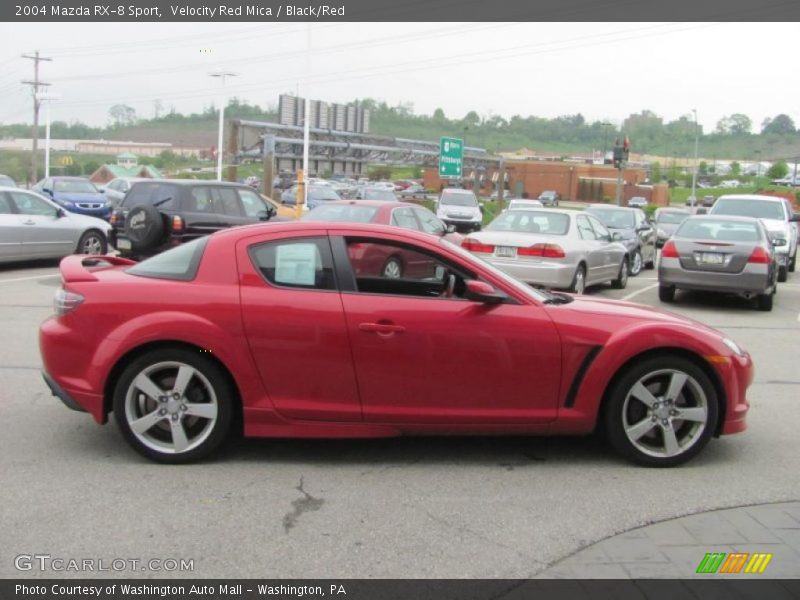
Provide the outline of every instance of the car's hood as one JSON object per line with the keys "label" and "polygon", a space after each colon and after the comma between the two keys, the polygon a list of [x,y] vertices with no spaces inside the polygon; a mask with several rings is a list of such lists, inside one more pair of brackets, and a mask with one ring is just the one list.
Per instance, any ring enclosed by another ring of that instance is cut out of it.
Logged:
{"label": "car's hood", "polygon": [[106,200],[105,196],[101,193],[80,193],[58,192],[54,192],[54,199],[63,201],[80,202],[105,202]]}
{"label": "car's hood", "polygon": [[[567,304],[557,305],[547,305],[554,308],[548,311],[556,322],[570,325],[591,323],[596,325],[600,323],[606,324],[609,335],[629,324],[643,324],[656,322],[670,326],[682,326],[722,336],[723,334],[704,324],[675,313],[644,305],[628,302],[582,295],[574,295],[574,301]],[[596,319],[600,315],[604,319]]]}
{"label": "car's hood", "polygon": [[781,220],[773,219],[766,219],[762,218],[761,221],[770,233],[787,233],[789,230],[789,223],[785,221]]}
{"label": "car's hood", "polygon": [[657,224],[657,228],[661,230],[666,233],[673,233],[676,231],[680,224],[663,223],[661,224]]}

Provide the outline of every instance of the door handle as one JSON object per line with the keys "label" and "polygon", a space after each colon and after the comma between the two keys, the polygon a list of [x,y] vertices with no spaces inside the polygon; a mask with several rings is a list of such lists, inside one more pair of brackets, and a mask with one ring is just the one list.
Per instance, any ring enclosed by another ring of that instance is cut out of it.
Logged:
{"label": "door handle", "polygon": [[397,333],[404,333],[406,328],[404,326],[381,322],[375,323],[360,323],[358,327],[360,331],[371,333],[376,333],[379,335],[388,336]]}
{"label": "door handle", "polygon": [[28,225],[34,225],[36,224],[35,221],[31,220],[26,220],[28,221],[23,221],[23,224]]}

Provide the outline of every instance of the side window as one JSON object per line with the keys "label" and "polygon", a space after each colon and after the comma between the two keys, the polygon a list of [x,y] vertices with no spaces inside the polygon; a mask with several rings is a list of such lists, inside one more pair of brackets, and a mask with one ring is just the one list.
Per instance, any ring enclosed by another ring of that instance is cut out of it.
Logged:
{"label": "side window", "polygon": [[607,241],[611,241],[611,235],[608,229],[597,219],[593,217],[588,217],[594,230],[596,234],[597,239]]}
{"label": "side window", "polygon": [[577,227],[580,237],[584,240],[595,240],[598,239],[596,235],[587,216],[582,215],[576,216],[576,223]]}
{"label": "side window", "polygon": [[21,214],[29,215],[48,216],[56,216],[56,209],[46,201],[34,195],[20,192],[9,192],[18,209]]}
{"label": "side window", "polygon": [[0,214],[12,214],[11,204],[9,199],[5,193],[0,193]]}
{"label": "side window", "polygon": [[213,196],[218,204],[218,211],[227,216],[240,217],[244,216],[239,202],[239,198],[235,189],[229,188],[213,188]]}
{"label": "side window", "polygon": [[257,194],[248,190],[239,189],[238,191],[246,216],[255,218],[259,216],[259,213],[267,210],[265,203]]}
{"label": "side window", "polygon": [[347,254],[355,280],[357,292],[363,293],[440,298],[462,298],[465,291],[465,279],[474,278],[474,274],[462,272],[435,254],[406,245],[383,240],[359,238],[346,238]]}
{"label": "side window", "polygon": [[188,197],[188,206],[184,207],[187,212],[214,213],[214,207],[212,198],[210,192],[210,188],[206,187],[193,187]]}
{"label": "side window", "polygon": [[329,240],[324,238],[305,238],[281,240],[253,246],[249,251],[252,262],[256,268],[269,283],[282,287],[306,289],[329,290],[336,289]]}
{"label": "side window", "polygon": [[434,234],[440,235],[444,233],[446,229],[443,223],[432,213],[430,211],[419,208],[414,208],[414,211],[421,225],[424,232]]}
{"label": "side window", "polygon": [[394,209],[392,212],[391,224],[403,228],[415,230],[420,230],[420,226],[411,208],[404,208]]}

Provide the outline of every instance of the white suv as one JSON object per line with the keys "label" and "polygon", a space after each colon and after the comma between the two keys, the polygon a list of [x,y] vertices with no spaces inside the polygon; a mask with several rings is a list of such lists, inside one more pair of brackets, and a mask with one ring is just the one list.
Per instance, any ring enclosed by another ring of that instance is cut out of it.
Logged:
{"label": "white suv", "polygon": [[441,193],[436,206],[436,216],[447,224],[453,224],[457,230],[463,230],[476,231],[481,229],[483,217],[483,212],[476,196],[472,191],[458,188],[445,188]]}
{"label": "white suv", "polygon": [[793,213],[791,203],[784,198],[764,195],[724,195],[718,198],[708,214],[745,216],[759,218],[768,230],[770,238],[774,245],[779,267],[778,282],[784,282],[787,278],[787,272],[794,272],[796,264],[798,230],[794,223],[800,220],[800,215]]}

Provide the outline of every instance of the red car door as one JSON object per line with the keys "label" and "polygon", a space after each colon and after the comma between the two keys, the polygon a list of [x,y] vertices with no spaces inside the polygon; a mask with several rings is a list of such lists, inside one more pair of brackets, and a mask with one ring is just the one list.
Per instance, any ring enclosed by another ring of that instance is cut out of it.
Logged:
{"label": "red car door", "polygon": [[[447,296],[446,281],[455,270],[452,257],[443,262],[430,246],[424,253],[444,274],[442,282],[430,277],[414,282],[353,276],[351,290],[343,288],[342,298],[365,421],[462,424],[541,423],[555,419],[560,385],[561,355],[560,339],[552,321],[540,305],[507,303],[492,306],[459,298],[459,288],[465,278],[473,278],[476,274],[459,274],[452,298]],[[348,259],[347,238],[333,238],[337,264]],[[352,238],[351,243],[371,243],[393,245],[391,240]]]}
{"label": "red car door", "polygon": [[281,236],[256,236],[239,241],[236,248],[240,280],[242,315],[248,344],[265,388],[276,410],[286,417],[311,420],[361,421],[361,412],[342,305],[334,280],[329,242],[326,236],[299,237],[295,234],[286,233]]}

